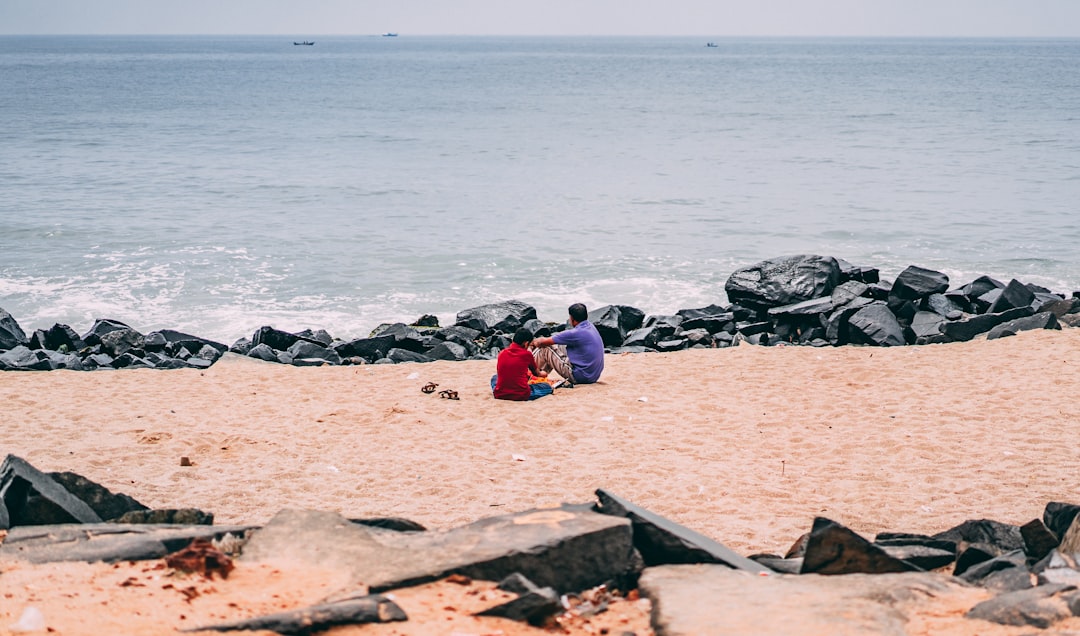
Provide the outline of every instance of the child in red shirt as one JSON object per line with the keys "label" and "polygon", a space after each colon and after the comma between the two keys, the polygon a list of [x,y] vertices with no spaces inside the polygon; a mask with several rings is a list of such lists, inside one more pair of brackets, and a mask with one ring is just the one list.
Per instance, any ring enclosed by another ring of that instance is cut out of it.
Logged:
{"label": "child in red shirt", "polygon": [[530,383],[532,376],[546,377],[546,373],[541,374],[538,370],[532,352],[525,346],[532,338],[532,334],[529,330],[522,328],[515,332],[512,344],[497,356],[497,374],[490,380],[495,399],[522,401],[538,399],[553,392],[552,386],[547,381]]}

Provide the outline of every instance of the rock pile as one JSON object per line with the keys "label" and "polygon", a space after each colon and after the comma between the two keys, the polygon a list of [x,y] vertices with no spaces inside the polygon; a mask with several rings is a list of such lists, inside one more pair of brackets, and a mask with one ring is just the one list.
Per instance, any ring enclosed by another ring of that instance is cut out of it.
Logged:
{"label": "rock pile", "polygon": [[[596,308],[588,315],[610,352],[672,351],[690,348],[725,347],[742,342],[759,345],[794,344],[816,346],[864,345],[889,346],[967,341],[984,334],[989,340],[1033,329],[1053,329],[1080,324],[1080,291],[1070,297],[1013,279],[1007,285],[986,275],[952,289],[946,274],[912,265],[891,281],[881,280],[877,268],[855,266],[834,257],[801,255],[767,260],[735,271],[724,285],[730,304],[680,310],[671,315],[646,315],[642,310],[621,304]],[[13,317],[0,308],[0,370],[19,370],[208,367],[226,350],[272,362],[304,366],[493,359],[520,326],[530,329],[536,336],[547,336],[567,325],[539,321],[535,308],[515,299],[459,311],[452,326],[441,328],[435,316],[423,316],[412,324],[382,324],[367,337],[344,341],[322,330],[290,333],[266,325],[229,346],[169,329],[144,335],[117,320],[98,320],[82,337],[66,325],[58,324],[27,337]]]}
{"label": "rock pile", "polygon": [[763,554],[743,557],[713,540],[601,489],[596,502],[496,516],[450,530],[430,531],[404,520],[349,520],[334,513],[284,509],[264,526],[216,526],[182,522],[152,526],[98,520],[139,504],[71,473],[42,473],[18,457],[8,456],[0,473],[0,520],[8,533],[0,533],[0,558],[35,562],[148,560],[165,558],[169,567],[227,577],[233,558],[256,563],[281,558],[342,572],[353,582],[312,607],[239,621],[199,627],[221,631],[265,629],[284,634],[307,633],[342,624],[408,620],[404,612],[383,592],[445,578],[497,581],[518,598],[480,612],[542,625],[566,608],[566,596],[597,587],[631,593],[635,589],[652,601],[652,622],[659,634],[709,634],[752,608],[750,633],[901,633],[913,603],[981,587],[992,596],[971,606],[968,619],[1043,628],[1080,613],[1080,525],[1078,504],[1048,503],[1042,517],[1020,526],[989,520],[973,520],[933,535],[898,532],[881,533],[871,542],[836,522],[820,517],[785,555]]}

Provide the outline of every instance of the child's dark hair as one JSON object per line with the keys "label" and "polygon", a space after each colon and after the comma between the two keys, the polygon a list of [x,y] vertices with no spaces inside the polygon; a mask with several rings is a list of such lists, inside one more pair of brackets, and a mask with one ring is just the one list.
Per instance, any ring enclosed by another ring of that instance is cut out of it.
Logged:
{"label": "child's dark hair", "polygon": [[523,327],[516,331],[513,337],[513,343],[524,346],[528,342],[533,339],[533,335],[531,331]]}

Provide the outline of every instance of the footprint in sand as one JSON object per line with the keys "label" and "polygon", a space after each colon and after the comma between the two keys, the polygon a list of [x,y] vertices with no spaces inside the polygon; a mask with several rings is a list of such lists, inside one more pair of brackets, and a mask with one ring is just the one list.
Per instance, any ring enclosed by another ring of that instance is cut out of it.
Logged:
{"label": "footprint in sand", "polygon": [[172,434],[165,432],[152,432],[148,433],[142,434],[137,437],[137,443],[142,444],[154,445],[155,444],[172,439]]}

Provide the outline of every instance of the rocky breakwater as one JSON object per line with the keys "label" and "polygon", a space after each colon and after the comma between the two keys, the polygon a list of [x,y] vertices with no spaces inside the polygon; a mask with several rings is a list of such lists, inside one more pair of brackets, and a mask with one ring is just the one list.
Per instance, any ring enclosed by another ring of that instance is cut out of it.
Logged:
{"label": "rocky breakwater", "polygon": [[313,605],[261,616],[240,613],[238,619],[181,630],[237,631],[262,629],[284,634],[313,633],[336,625],[410,620],[387,592],[443,579],[469,586],[473,579],[496,582],[509,598],[492,600],[476,615],[497,616],[555,628],[571,620],[604,612],[611,604],[642,596],[651,600],[651,622],[657,634],[904,633],[913,616],[940,614],[939,605],[959,606],[974,633],[983,621],[1004,625],[1045,628],[1080,615],[1080,505],[1057,502],[1046,504],[1042,517],[1020,525],[985,519],[970,520],[932,535],[883,531],[871,540],[834,521],[819,516],[785,554],[740,555],[720,543],[605,490],[596,490],[596,501],[494,516],[446,530],[428,530],[413,521],[395,518],[349,519],[332,512],[284,509],[264,525],[213,526],[211,515],[189,510],[148,512],[141,504],[70,472],[44,473],[18,457],[8,456],[0,467],[0,559],[42,563],[65,561],[106,562],[164,560],[161,568],[227,578],[235,562],[259,563],[282,559],[340,572],[350,583]]}
{"label": "rocky breakwater", "polygon": [[[831,346],[854,345],[886,346],[915,345],[998,338],[1033,329],[1057,329],[1080,325],[1080,291],[1066,295],[1014,279],[1006,283],[985,275],[954,287],[946,274],[912,264],[891,281],[881,279],[878,268],[853,265],[835,257],[800,255],[771,259],[734,271],[724,285],[729,304],[677,310],[674,314],[651,315],[628,305],[606,305],[592,310],[588,318],[597,327],[609,352],[677,351],[682,349],[726,347],[738,344]],[[81,337],[68,325],[58,324],[27,336],[10,314],[0,308],[0,370],[155,368],[206,368],[227,351],[268,361],[299,366],[311,366],[495,359],[520,326],[544,337],[566,328],[565,322],[541,322],[534,307],[515,299],[462,310],[452,326],[442,327],[435,316],[425,315],[413,323],[382,324],[364,338],[342,340],[321,329],[291,333],[265,325],[230,345],[167,329],[144,334],[119,321],[100,319]]]}

